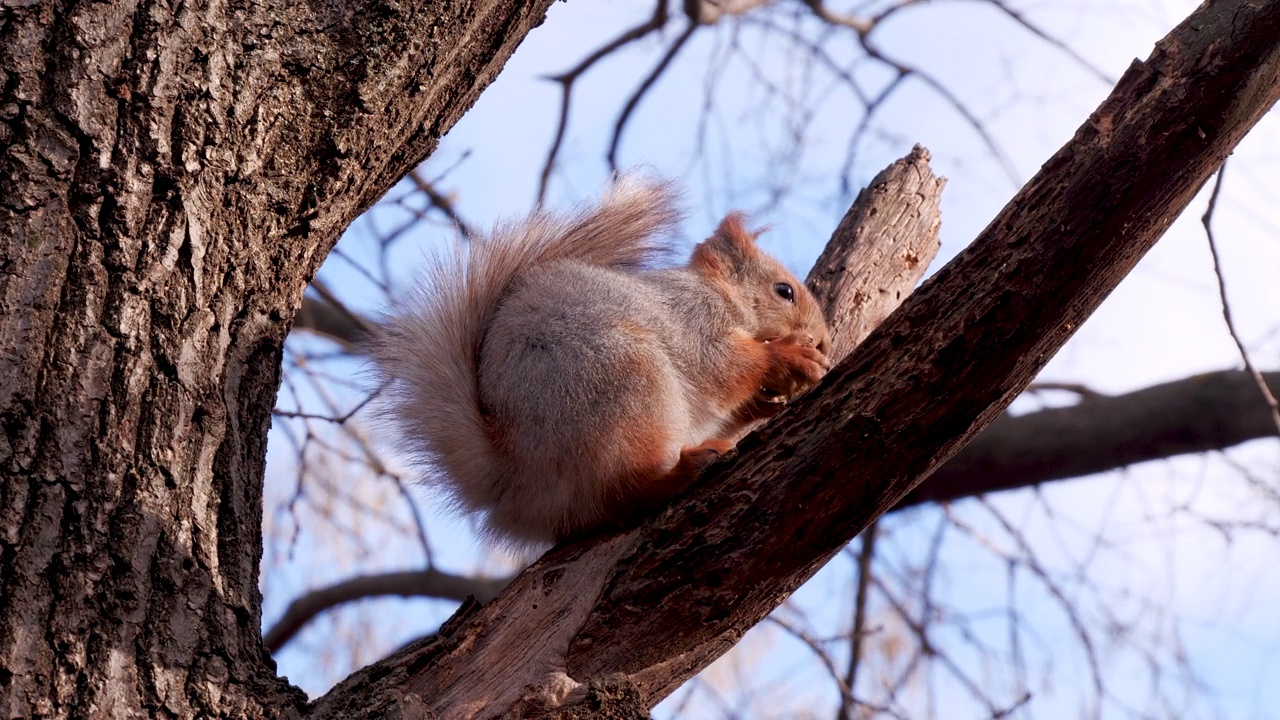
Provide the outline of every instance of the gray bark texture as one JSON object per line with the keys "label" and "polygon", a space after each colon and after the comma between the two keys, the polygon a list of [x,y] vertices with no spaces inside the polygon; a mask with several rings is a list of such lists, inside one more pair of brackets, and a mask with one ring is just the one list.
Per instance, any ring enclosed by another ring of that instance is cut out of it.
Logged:
{"label": "gray bark texture", "polygon": [[282,343],[308,281],[343,229],[428,153],[489,82],[552,0],[290,2],[2,1],[0,9],[0,424],[0,718],[296,717],[306,713],[306,697],[279,677],[261,642],[258,579],[266,434],[279,380]]}

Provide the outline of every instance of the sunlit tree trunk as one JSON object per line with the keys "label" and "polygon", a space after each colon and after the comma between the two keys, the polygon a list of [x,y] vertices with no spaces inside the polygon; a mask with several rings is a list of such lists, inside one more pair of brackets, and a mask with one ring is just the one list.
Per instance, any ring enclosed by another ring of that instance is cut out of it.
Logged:
{"label": "sunlit tree trunk", "polygon": [[305,696],[279,677],[259,638],[262,489],[267,428],[278,385],[282,343],[306,284],[344,227],[426,154],[471,103],[550,4],[550,0],[420,3],[377,0],[357,3],[74,1],[0,5],[0,422],[0,717],[267,717],[302,713]]}

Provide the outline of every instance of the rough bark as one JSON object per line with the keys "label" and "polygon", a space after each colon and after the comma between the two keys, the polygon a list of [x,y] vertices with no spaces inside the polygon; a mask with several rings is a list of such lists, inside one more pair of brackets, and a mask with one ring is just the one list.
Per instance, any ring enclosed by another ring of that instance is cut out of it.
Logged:
{"label": "rough bark", "polygon": [[824,309],[832,334],[832,360],[843,359],[895,310],[915,288],[940,248],[938,234],[941,224],[939,205],[945,180],[935,176],[928,165],[929,153],[918,145],[909,154],[880,172],[858,195],[811,269],[805,282]]}
{"label": "rough bark", "polygon": [[[996,417],[1157,240],[1245,133],[1280,96],[1280,2],[1268,0],[1210,0],[1161,42],[1146,62],[1135,62],[1106,101],[969,247],[914,295],[809,394],[709,471],[681,501],[637,530],[558,547],[521,575],[491,605],[462,609],[434,642],[418,644],[352,678],[336,692],[349,699],[353,687],[391,703],[394,692],[412,689],[415,701],[445,717],[519,715],[574,699],[588,683],[621,674],[634,683],[645,703],[655,703],[728,648],[875,518],[889,509]],[[322,716],[365,717],[334,697],[317,708]]]}
{"label": "rough bark", "polygon": [[172,4],[143,0],[0,4],[0,322],[0,660],[0,717],[263,717],[299,715],[306,698],[276,674],[260,640],[261,491],[267,427],[278,383],[282,342],[306,284],[342,229],[431,150],[542,16],[550,0],[419,3],[381,0],[335,3],[248,2]]}

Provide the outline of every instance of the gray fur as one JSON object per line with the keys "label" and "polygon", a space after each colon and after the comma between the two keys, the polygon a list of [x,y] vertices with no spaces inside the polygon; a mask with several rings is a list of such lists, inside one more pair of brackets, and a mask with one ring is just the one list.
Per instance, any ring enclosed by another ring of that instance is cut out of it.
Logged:
{"label": "gray fur", "polygon": [[593,207],[569,215],[535,214],[430,264],[427,281],[412,303],[389,320],[373,354],[377,370],[388,383],[387,408],[407,451],[464,511],[482,511],[491,538],[524,543],[548,542],[617,518],[635,492],[635,484],[657,479],[677,465],[682,450],[725,435],[735,409],[718,406],[708,390],[724,383],[738,336],[779,336],[789,325],[814,326],[825,342],[825,327],[806,292],[807,315],[775,297],[773,278],[794,279],[771,258],[748,247],[749,259],[732,255],[734,282],[759,286],[724,289],[688,268],[644,269],[655,258],[671,252],[666,237],[680,218],[672,188],[660,182],[624,177]]}

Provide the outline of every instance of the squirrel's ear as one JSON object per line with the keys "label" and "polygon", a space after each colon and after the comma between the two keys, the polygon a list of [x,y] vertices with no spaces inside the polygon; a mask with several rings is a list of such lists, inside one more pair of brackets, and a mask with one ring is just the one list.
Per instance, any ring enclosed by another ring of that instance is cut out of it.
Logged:
{"label": "squirrel's ear", "polygon": [[734,212],[725,217],[711,237],[696,246],[691,262],[694,267],[715,273],[734,272],[760,255],[760,251],[755,241],[761,231],[753,232],[746,230],[744,223],[745,215],[740,212]]}

